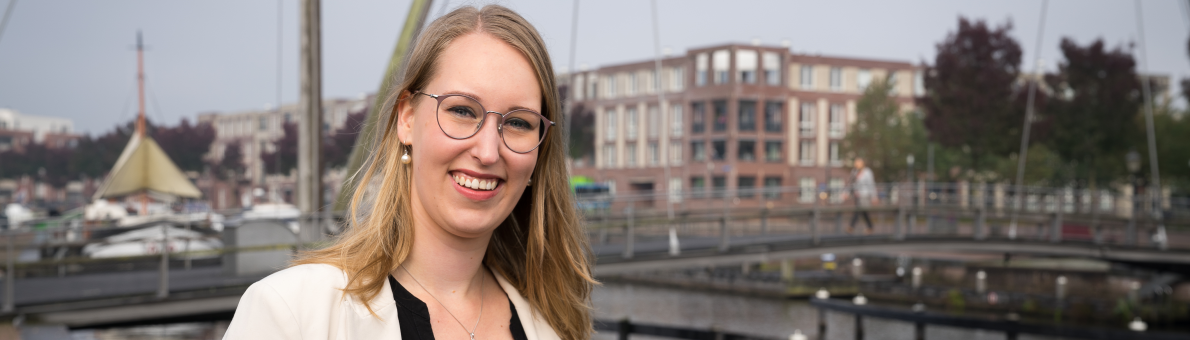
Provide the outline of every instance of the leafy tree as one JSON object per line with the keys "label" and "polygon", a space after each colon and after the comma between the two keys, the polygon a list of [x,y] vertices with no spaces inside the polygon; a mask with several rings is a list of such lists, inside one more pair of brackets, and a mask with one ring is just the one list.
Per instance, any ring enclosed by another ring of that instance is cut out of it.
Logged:
{"label": "leafy tree", "polygon": [[912,154],[915,158],[915,162],[925,164],[926,133],[918,114],[902,114],[893,94],[893,85],[887,80],[872,81],[856,105],[857,119],[851,132],[843,139],[842,152],[851,157],[861,157],[872,170],[878,181],[885,182],[904,181],[907,168],[907,156]]}
{"label": "leafy tree", "polygon": [[1080,46],[1067,37],[1059,44],[1065,59],[1060,65],[1058,73],[1047,77],[1047,81],[1057,94],[1056,100],[1051,101],[1046,109],[1058,129],[1054,129],[1048,146],[1067,161],[1068,177],[1075,180],[1078,186],[1088,185],[1092,186],[1125,176],[1124,155],[1129,149],[1144,145],[1143,125],[1138,124],[1144,99],[1140,82],[1135,71],[1135,61],[1129,52],[1119,48],[1107,50],[1102,40],[1097,40],[1086,46]]}
{"label": "leafy tree", "polygon": [[569,138],[569,154],[571,158],[578,159],[594,155],[595,149],[594,143],[595,139],[595,117],[594,112],[586,109],[582,103],[574,105],[569,121],[565,122],[570,125],[568,140]]}
{"label": "leafy tree", "polygon": [[357,138],[362,130],[362,127],[366,120],[367,109],[352,113],[347,116],[343,127],[337,130],[329,139],[329,143],[324,143],[323,154],[324,161],[327,168],[336,168],[345,166],[350,155],[357,142]]}
{"label": "leafy tree", "polygon": [[1024,117],[1024,97],[1018,82],[1021,53],[1020,45],[1010,36],[1011,22],[993,29],[980,20],[972,22],[960,16],[958,30],[949,34],[938,46],[934,64],[927,67],[924,76],[925,95],[917,100],[926,115],[924,123],[932,140],[947,148],[962,150],[966,159],[965,166],[978,172],[994,169],[999,157],[1007,156],[1018,149]]}
{"label": "leafy tree", "polygon": [[273,152],[262,152],[260,156],[267,174],[288,174],[292,169],[296,168],[297,160],[298,137],[297,124],[292,122],[287,122],[282,125],[283,135],[282,137],[274,141],[274,145]]}
{"label": "leafy tree", "polygon": [[233,179],[241,178],[246,168],[243,162],[242,144],[236,140],[225,145],[225,147],[222,159],[212,167],[215,171],[215,175],[219,178],[224,179]]}
{"label": "leafy tree", "polygon": [[185,117],[177,127],[153,127],[151,135],[163,150],[182,171],[202,171],[205,164],[203,157],[209,150],[212,143],[215,139],[215,129],[209,124],[191,125]]}

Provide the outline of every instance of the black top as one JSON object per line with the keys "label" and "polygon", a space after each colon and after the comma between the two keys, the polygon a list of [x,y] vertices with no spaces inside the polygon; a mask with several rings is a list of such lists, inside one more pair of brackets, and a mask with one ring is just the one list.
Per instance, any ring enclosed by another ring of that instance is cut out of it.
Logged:
{"label": "black top", "polygon": [[[431,340],[435,339],[432,329],[428,309],[425,303],[413,295],[390,275],[389,281],[395,302],[398,308],[398,316],[402,339],[422,339]],[[522,324],[519,320],[515,306],[509,300],[509,305],[511,312],[510,331],[514,340],[528,340]]]}

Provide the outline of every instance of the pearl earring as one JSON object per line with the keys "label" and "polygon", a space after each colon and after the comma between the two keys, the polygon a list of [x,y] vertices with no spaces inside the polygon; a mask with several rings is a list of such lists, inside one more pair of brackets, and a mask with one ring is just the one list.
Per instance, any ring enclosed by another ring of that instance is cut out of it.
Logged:
{"label": "pearl earring", "polygon": [[528,181],[527,186],[531,186],[532,185],[532,181],[531,177]]}
{"label": "pearl earring", "polygon": [[405,147],[404,153],[400,158],[401,163],[407,165],[411,163],[411,158],[408,152],[408,146]]}

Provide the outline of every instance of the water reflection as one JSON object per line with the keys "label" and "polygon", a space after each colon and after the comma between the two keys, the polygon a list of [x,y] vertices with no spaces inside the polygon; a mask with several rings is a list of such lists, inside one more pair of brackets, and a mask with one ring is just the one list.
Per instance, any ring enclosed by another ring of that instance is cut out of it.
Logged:
{"label": "water reflection", "polygon": [[[705,329],[714,328],[727,332],[777,338],[786,338],[798,328],[811,339],[817,339],[818,310],[804,300],[788,300],[752,297],[720,293],[625,283],[608,282],[595,289],[592,296],[595,308],[595,318],[602,320],[616,320],[627,318],[635,322]],[[912,339],[914,330],[912,323],[872,318],[864,318],[865,339],[879,340],[886,339]],[[1005,333],[937,326],[927,326],[926,339],[1003,340]],[[854,319],[851,315],[827,312],[828,339],[854,339]],[[604,332],[597,334],[596,339],[615,339],[615,333]],[[1021,334],[1018,339],[1050,339],[1054,338]],[[661,339],[642,336],[632,336],[633,339]]]}

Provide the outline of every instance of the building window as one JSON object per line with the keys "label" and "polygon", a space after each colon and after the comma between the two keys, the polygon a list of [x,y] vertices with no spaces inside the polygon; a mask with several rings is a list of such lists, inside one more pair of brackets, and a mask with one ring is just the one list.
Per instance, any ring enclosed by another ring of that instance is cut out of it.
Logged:
{"label": "building window", "polygon": [[680,104],[676,104],[671,107],[670,122],[669,124],[671,137],[679,137],[683,135],[684,124],[683,117],[683,106]]}
{"label": "building window", "polygon": [[625,149],[626,147],[625,154],[625,166],[630,167],[635,167],[637,164],[637,143],[627,143]]}
{"label": "building window", "polygon": [[919,71],[914,73],[913,91],[915,96],[922,96],[925,94],[923,73]]}
{"label": "building window", "polygon": [[765,132],[782,132],[782,127],[783,107],[783,102],[779,101],[768,101],[765,103],[764,120]]}
{"label": "building window", "polygon": [[738,144],[737,157],[740,161],[751,162],[756,160],[755,153],[755,141],[747,140],[741,140],[737,142]]}
{"label": "building window", "polygon": [[857,78],[856,83],[858,91],[862,92],[866,90],[866,88],[870,85],[871,81],[871,74],[870,70],[866,69],[860,69],[857,73]]}
{"label": "building window", "polygon": [[705,132],[705,117],[705,102],[695,102],[690,105],[692,105],[692,122],[691,129],[692,133],[701,133]]}
{"label": "building window", "polygon": [[618,116],[614,110],[610,110],[604,112],[605,132],[605,140],[613,140],[617,137],[617,133],[618,127],[616,117]]}
{"label": "building window", "polygon": [[833,104],[830,106],[828,126],[828,136],[832,138],[839,138],[843,137],[844,131],[844,116],[845,110],[843,105],[839,104]]}
{"label": "building window", "polygon": [[647,123],[647,132],[649,138],[657,138],[660,136],[661,126],[661,119],[660,115],[659,108],[654,106],[648,108]]}
{"label": "building window", "polygon": [[755,195],[756,177],[750,176],[741,176],[737,178],[737,189],[738,197],[743,198],[753,198]]}
{"label": "building window", "polygon": [[707,84],[708,76],[708,64],[709,60],[707,53],[701,53],[696,56],[696,86],[704,86]]}
{"label": "building window", "polygon": [[639,121],[636,108],[627,108],[625,114],[625,139],[637,139],[637,129]]}
{"label": "building window", "polygon": [[656,165],[660,163],[660,153],[659,146],[657,142],[649,142],[647,146],[647,156],[649,161],[649,165]]}
{"label": "building window", "polygon": [[603,148],[603,155],[604,167],[608,168],[612,168],[616,166],[616,150],[614,144],[606,144]]}
{"label": "building window", "polygon": [[799,153],[799,163],[803,166],[812,166],[814,163],[816,147],[815,146],[815,141],[811,140],[803,140],[800,142]]}
{"label": "building window", "polygon": [[830,191],[828,195],[830,203],[842,203],[844,198],[844,183],[842,179],[830,179],[828,185],[829,191]]}
{"label": "building window", "polygon": [[898,78],[899,73],[895,70],[889,70],[888,74],[887,75],[887,81],[889,86],[895,89],[899,76]]}
{"label": "building window", "polygon": [[816,106],[812,103],[802,103],[801,106],[799,121],[799,134],[803,137],[813,137],[815,134],[815,122],[814,124],[816,113]]}
{"label": "building window", "polygon": [[712,176],[712,197],[716,198],[720,198],[725,197],[726,187],[726,177],[722,176]]}
{"label": "building window", "polygon": [[715,84],[725,84],[729,79],[729,65],[730,54],[728,50],[719,50],[712,53],[712,67]]}
{"label": "building window", "polygon": [[778,86],[781,84],[780,71],[780,58],[778,54],[774,52],[764,52],[762,61],[764,70],[765,84],[772,86]]}
{"label": "building window", "polygon": [[804,203],[813,203],[815,200],[815,182],[814,178],[810,177],[802,177],[799,182],[799,202]]}
{"label": "building window", "polygon": [[722,132],[727,130],[728,119],[727,116],[727,102],[724,100],[716,100],[712,102],[714,113],[714,120],[713,131],[718,132]]}
{"label": "building window", "polygon": [[627,79],[626,96],[632,96],[638,94],[638,78],[637,74],[633,72],[627,75]]}
{"label": "building window", "polygon": [[842,164],[839,153],[839,141],[831,141],[828,146],[828,150],[829,160],[831,166],[841,166]]}
{"label": "building window", "polygon": [[765,177],[764,182],[764,198],[769,199],[780,199],[781,195],[782,177]]}
{"label": "building window", "polygon": [[606,77],[604,81],[606,85],[605,98],[614,98],[616,94],[616,90],[617,84],[616,78],[614,75],[610,75]]}
{"label": "building window", "polygon": [[682,202],[682,179],[679,177],[671,177],[668,184],[667,188],[670,195],[669,200],[674,203]]}
{"label": "building window", "polygon": [[684,73],[685,68],[679,67],[675,67],[671,69],[670,77],[671,75],[671,85],[670,87],[671,91],[676,92],[683,91],[685,82]]}
{"label": "building window", "polygon": [[572,77],[573,91],[573,95],[575,100],[579,101],[583,100],[585,93],[586,92],[584,88],[586,84],[585,80],[583,75],[579,74]]}
{"label": "building window", "polygon": [[736,50],[736,67],[738,76],[737,80],[742,83],[749,84],[755,84],[757,80],[757,52],[754,50]]}
{"label": "building window", "polygon": [[769,162],[780,162],[782,159],[782,141],[765,141],[765,160]]}
{"label": "building window", "polygon": [[707,160],[706,145],[704,141],[691,141],[692,160],[696,162],[702,162]]}
{"label": "building window", "polygon": [[803,65],[800,69],[800,84],[801,88],[806,89],[812,89],[814,81],[814,74],[813,76],[814,67],[810,65]]}
{"label": "building window", "polygon": [[268,121],[267,117],[259,117],[258,120],[258,130],[261,131],[266,131],[268,127]]}
{"label": "building window", "polygon": [[691,193],[694,198],[700,198],[704,197],[706,190],[706,182],[705,177],[699,176],[691,176],[690,181]]}
{"label": "building window", "polygon": [[829,86],[832,91],[838,91],[842,89],[842,73],[841,68],[837,67],[831,67],[829,72]]}
{"label": "building window", "polygon": [[750,100],[741,100],[739,103],[739,115],[738,117],[739,131],[756,131],[756,101]]}
{"label": "building window", "polygon": [[589,77],[589,83],[587,87],[587,98],[592,99],[597,99],[598,77],[594,75]]}
{"label": "building window", "polygon": [[681,165],[683,158],[682,147],[682,143],[676,140],[670,142],[669,147],[669,164]]}
{"label": "building window", "polygon": [[711,141],[712,150],[711,151],[711,156],[712,160],[721,161],[726,159],[726,141],[721,140]]}

